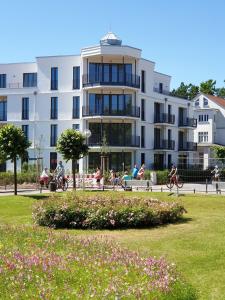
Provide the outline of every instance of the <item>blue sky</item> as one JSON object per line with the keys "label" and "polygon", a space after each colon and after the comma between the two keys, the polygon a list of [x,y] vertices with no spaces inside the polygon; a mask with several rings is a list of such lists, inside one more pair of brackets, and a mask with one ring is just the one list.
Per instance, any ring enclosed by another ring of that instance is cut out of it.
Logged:
{"label": "blue sky", "polygon": [[56,0],[14,0],[6,1],[0,0],[0,9],[1,13],[0,22],[0,63],[34,61],[35,56],[65,54],[79,54],[82,47],[97,44],[99,40],[110,28],[123,39],[123,43],[136,47],[141,48],[143,57],[156,62],[156,70],[173,76],[172,87],[177,87],[181,81],[197,84],[203,80],[216,79],[218,86],[222,86],[225,78],[225,0],[141,0],[137,1],[131,0],[94,0],[78,1],[66,0],[62,1]]}

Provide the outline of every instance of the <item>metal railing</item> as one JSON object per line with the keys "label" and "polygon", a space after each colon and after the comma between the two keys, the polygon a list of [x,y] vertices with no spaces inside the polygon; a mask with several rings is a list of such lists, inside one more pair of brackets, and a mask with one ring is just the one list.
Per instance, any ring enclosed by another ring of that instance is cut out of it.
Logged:
{"label": "metal railing", "polygon": [[88,75],[90,74],[84,74],[82,78],[83,86],[84,87],[90,87],[99,85],[106,86],[125,86],[137,88],[140,88],[140,76],[133,74],[127,74],[125,73],[120,79],[116,80],[107,80],[103,78],[91,78],[93,77]]}
{"label": "metal railing", "polygon": [[[107,146],[118,147],[140,147],[140,137],[131,135],[132,136],[123,136],[121,137],[110,135],[107,137],[106,138],[106,142]],[[88,137],[88,145],[91,146],[103,146],[103,137],[97,134],[93,134],[89,139]]]}
{"label": "metal railing", "polygon": [[179,119],[179,127],[193,127],[193,128],[197,127],[197,119],[193,118],[187,118],[189,117],[183,119]]}
{"label": "metal railing", "polygon": [[182,142],[184,143],[179,143],[178,146],[178,151],[197,151],[197,143],[191,142]]}
{"label": "metal railing", "polygon": [[174,124],[175,122],[175,115],[166,113],[158,113],[160,114],[155,114],[154,119],[154,123],[163,123]]}
{"label": "metal railing", "polygon": [[174,150],[175,148],[175,141],[173,140],[164,140],[156,141],[155,139],[154,144],[154,149],[157,150]]}
{"label": "metal railing", "polygon": [[140,107],[135,106],[129,107],[125,108],[127,109],[119,110],[120,109],[115,110],[108,108],[103,107],[94,108],[87,106],[83,106],[82,109],[82,115],[83,117],[90,116],[126,116],[130,117],[139,118],[140,116]]}

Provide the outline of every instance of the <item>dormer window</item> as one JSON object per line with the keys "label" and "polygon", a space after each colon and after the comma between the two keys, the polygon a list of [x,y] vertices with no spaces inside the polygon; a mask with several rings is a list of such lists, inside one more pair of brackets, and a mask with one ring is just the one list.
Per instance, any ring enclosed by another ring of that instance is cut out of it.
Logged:
{"label": "dormer window", "polygon": [[203,105],[204,107],[208,106],[208,99],[204,98],[203,99]]}
{"label": "dormer window", "polygon": [[195,102],[195,107],[199,107],[199,100],[198,98]]}

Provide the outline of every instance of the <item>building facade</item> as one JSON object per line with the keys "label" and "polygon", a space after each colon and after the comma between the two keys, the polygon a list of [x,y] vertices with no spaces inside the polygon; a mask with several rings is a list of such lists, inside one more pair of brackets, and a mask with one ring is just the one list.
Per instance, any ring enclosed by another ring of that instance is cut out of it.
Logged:
{"label": "building facade", "polygon": [[[42,157],[43,165],[53,170],[61,156],[55,150],[57,139],[61,132],[68,128],[73,128],[83,132],[88,128],[92,135],[86,139],[90,149],[89,156],[79,161],[79,172],[86,172],[93,169],[100,164],[100,155],[103,147],[108,156],[107,164],[110,169],[121,170],[130,169],[134,163],[140,164],[145,163],[147,168],[156,168],[161,169],[179,161],[185,164],[192,160],[193,153],[196,149],[193,132],[196,122],[193,116],[193,107],[191,101],[170,96],[170,76],[155,71],[155,63],[141,57],[141,50],[133,47],[123,45],[121,40],[114,33],[109,33],[100,40],[100,45],[83,48],[80,55],[37,57],[35,63],[0,64],[0,124],[12,123],[22,128],[32,144],[29,150],[29,158],[34,160],[38,157]],[[7,162],[6,169],[12,169],[11,163]],[[69,162],[65,167],[71,169]]]}
{"label": "building facade", "polygon": [[197,126],[194,132],[194,140],[198,145],[197,151],[194,158],[194,161],[205,169],[209,167],[213,167],[215,163],[213,152],[213,145],[220,145],[225,146],[225,99],[211,95],[201,93],[195,97],[194,102],[194,116],[197,120]]}

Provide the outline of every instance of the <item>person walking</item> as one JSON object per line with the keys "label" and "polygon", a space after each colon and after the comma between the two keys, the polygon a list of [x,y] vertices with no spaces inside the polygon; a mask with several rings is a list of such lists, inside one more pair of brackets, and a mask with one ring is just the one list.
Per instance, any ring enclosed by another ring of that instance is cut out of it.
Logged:
{"label": "person walking", "polygon": [[133,179],[137,179],[138,171],[137,163],[136,165],[135,163],[132,173],[132,177]]}

